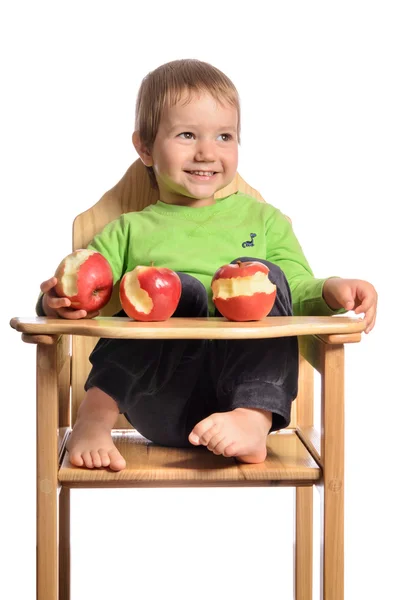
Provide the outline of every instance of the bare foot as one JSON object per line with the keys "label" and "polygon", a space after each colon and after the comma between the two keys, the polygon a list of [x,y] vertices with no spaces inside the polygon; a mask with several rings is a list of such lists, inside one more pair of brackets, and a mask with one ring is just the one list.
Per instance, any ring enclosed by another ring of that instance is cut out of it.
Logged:
{"label": "bare foot", "polygon": [[267,455],[266,444],[267,437],[272,423],[272,412],[251,408],[237,408],[232,411],[221,413],[215,413],[200,421],[193,429],[188,438],[193,445],[204,445],[215,454],[227,457],[234,457],[242,462],[251,463],[259,463],[264,461]]}
{"label": "bare foot", "polygon": [[90,388],[80,407],[75,425],[66,445],[69,455],[70,462],[74,465],[80,467],[95,468],[108,467],[115,471],[119,471],[125,468],[126,464],[125,460],[115,446],[111,436],[111,431],[118,414],[118,406],[112,398],[97,388]]}

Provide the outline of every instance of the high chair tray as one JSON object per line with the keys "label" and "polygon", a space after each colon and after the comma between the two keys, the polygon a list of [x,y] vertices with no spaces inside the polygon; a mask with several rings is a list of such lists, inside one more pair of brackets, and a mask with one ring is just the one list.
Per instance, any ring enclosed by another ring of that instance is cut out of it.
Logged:
{"label": "high chair tray", "polygon": [[366,324],[363,319],[340,316],[267,317],[260,321],[242,322],[232,322],[222,317],[196,318],[174,318],[161,322],[147,322],[137,321],[124,317],[99,317],[92,319],[69,320],[44,317],[22,318],[17,317],[10,320],[11,327],[24,334],[33,335],[55,335],[68,334],[97,337],[133,339],[139,338],[150,339],[245,339],[282,337],[300,335],[327,335],[338,334],[346,337],[346,341],[359,341],[361,332],[365,329]]}

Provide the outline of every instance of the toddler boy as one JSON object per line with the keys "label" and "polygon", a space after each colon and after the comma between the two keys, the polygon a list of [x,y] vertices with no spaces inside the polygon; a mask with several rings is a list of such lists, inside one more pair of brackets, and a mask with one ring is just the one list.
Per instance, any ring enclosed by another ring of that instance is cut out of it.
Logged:
{"label": "toddler boy", "polygon": [[[159,193],[159,201],[139,212],[125,214],[105,227],[88,246],[102,253],[112,266],[115,283],[136,266],[153,264],[173,269],[181,277],[182,293],[175,317],[202,317],[219,315],[213,306],[210,287],[211,279],[218,266],[238,260],[260,260],[270,268],[269,278],[277,287],[276,302],[269,316],[323,314],[349,310],[365,314],[367,333],[374,327],[378,294],[367,281],[334,277],[326,279],[315,278],[288,221],[278,209],[240,193],[215,201],[215,194],[229,184],[236,175],[240,134],[240,108],[237,90],[229,78],[213,66],[197,60],[178,60],[161,66],[146,76],[138,93],[133,143]],[[203,445],[212,452],[250,463],[263,462],[266,457],[266,442],[269,432],[288,426],[291,404],[297,394],[298,350],[296,337],[246,340],[100,340],[91,355],[92,369],[85,386],[86,395],[79,409],[76,423],[67,444],[70,460],[75,466],[108,467],[116,471],[125,468],[125,461],[113,444],[111,431],[119,413],[123,413],[142,435],[159,444],[173,446]],[[55,296],[53,277],[41,284],[40,314],[73,319],[92,317],[97,315],[71,309],[69,300]]]}

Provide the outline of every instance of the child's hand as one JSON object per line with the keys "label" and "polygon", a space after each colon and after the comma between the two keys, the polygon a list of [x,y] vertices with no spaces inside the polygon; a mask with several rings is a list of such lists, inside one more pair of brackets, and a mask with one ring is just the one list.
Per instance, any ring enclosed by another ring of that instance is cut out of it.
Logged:
{"label": "child's hand", "polygon": [[327,279],[323,287],[323,297],[329,306],[334,310],[343,308],[349,311],[354,310],[355,314],[364,313],[366,325],[365,333],[369,333],[375,325],[378,295],[373,285],[366,281],[355,279],[346,279],[333,277]]}
{"label": "child's hand", "polygon": [[68,298],[62,297],[58,297],[55,292],[55,287],[57,283],[57,279],[53,277],[48,280],[44,281],[40,286],[41,291],[44,293],[42,303],[43,309],[46,315],[50,317],[58,317],[70,319],[92,318],[100,314],[98,311],[87,313],[87,311],[81,309],[77,310],[70,308],[71,302]]}

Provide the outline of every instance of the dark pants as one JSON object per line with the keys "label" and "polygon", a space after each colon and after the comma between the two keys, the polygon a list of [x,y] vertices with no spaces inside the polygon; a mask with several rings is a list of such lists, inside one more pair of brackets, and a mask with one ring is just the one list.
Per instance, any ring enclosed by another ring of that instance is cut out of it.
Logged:
{"label": "dark pants", "polygon": [[[212,413],[230,411],[238,407],[257,408],[273,412],[272,431],[284,428],[289,424],[291,404],[297,394],[298,366],[298,345],[296,337],[236,340],[146,340],[100,339],[90,356],[90,360],[93,366],[85,386],[86,390],[97,386],[117,402],[119,409],[142,435],[159,445],[189,447],[188,435],[198,422]],[[182,295],[174,317],[208,317],[208,302],[206,289],[200,281],[186,274],[178,273],[182,283]],[[261,261],[270,268],[269,278],[277,287],[277,297],[269,316],[288,316],[292,314],[290,289],[282,271],[272,263]],[[236,260],[259,260],[245,257]],[[117,316],[127,316],[122,312]]]}

